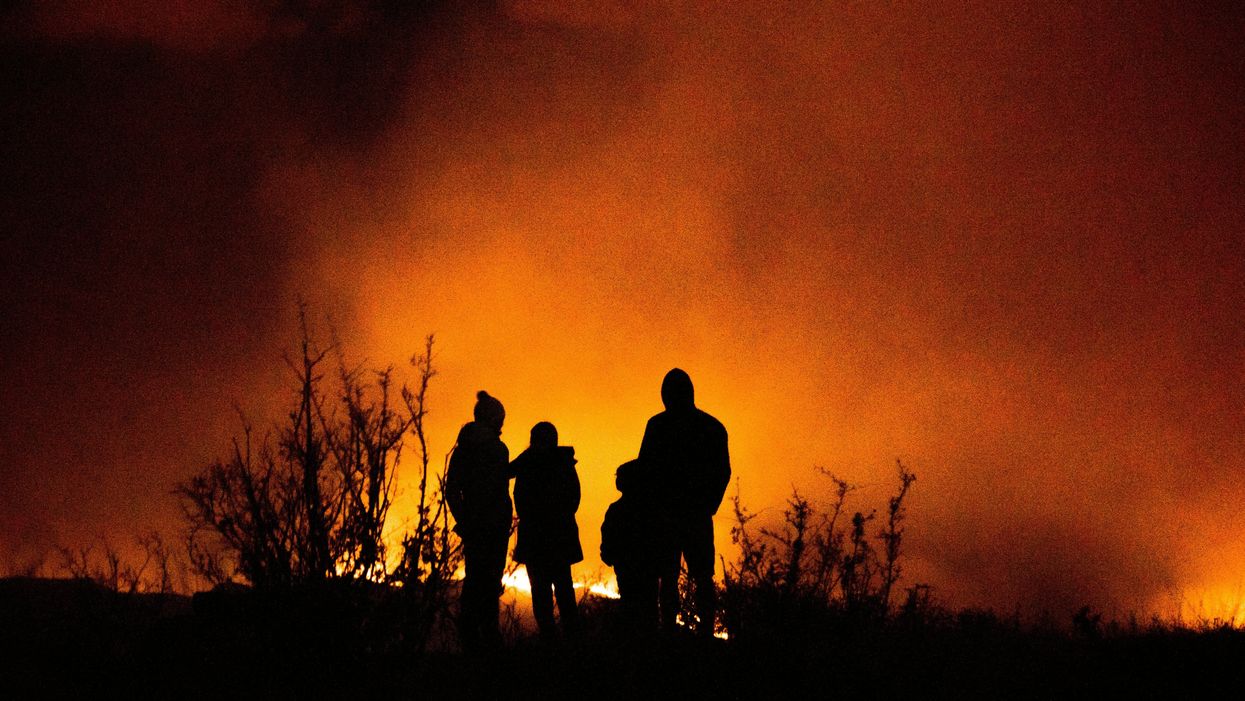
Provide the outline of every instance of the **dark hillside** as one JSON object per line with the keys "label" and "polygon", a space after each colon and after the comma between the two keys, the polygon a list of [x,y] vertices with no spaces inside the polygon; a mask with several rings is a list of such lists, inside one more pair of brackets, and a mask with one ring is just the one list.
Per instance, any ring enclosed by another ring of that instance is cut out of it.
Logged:
{"label": "dark hillside", "polygon": [[614,601],[586,600],[587,628],[581,637],[550,644],[522,637],[491,656],[471,657],[448,648],[415,654],[403,647],[393,596],[335,588],[263,596],[243,589],[197,600],[193,608],[186,597],[116,593],[84,580],[0,579],[0,629],[5,639],[4,688],[9,698],[78,697],[118,693],[133,698],[369,697],[387,699],[440,697],[481,698],[870,698],[972,697],[977,698],[1188,698],[1231,695],[1245,683],[1245,633],[1230,628],[1096,627],[1070,631],[1030,628],[985,612],[931,613],[924,617],[871,622],[826,611],[784,635],[778,625],[736,640],[702,640],[688,635],[628,637],[614,629]]}

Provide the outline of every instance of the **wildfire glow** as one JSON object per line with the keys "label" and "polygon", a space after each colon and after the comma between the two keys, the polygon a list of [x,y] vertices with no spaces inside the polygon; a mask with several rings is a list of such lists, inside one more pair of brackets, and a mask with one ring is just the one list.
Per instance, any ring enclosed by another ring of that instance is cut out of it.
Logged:
{"label": "wildfire glow", "polygon": [[[6,192],[7,277],[0,433],[0,558],[24,560],[103,532],[120,542],[139,524],[173,534],[185,524],[169,489],[229,450],[240,404],[262,433],[290,398],[280,354],[296,338],[295,299],[332,324],[350,365],[404,365],[430,331],[438,341],[426,431],[435,472],[483,388],[506,403],[505,442],[516,456],[535,421],[550,420],[580,461],[581,588],[608,597],[610,584],[590,582],[617,466],[636,456],[646,420],[660,410],[659,381],[675,365],[692,374],[698,404],[725,423],[743,503],[775,527],[793,487],[816,502],[827,495],[816,464],[862,486],[847,511],[883,509],[897,456],[919,476],[905,526],[903,586],[924,581],[947,605],[1062,612],[1148,608],[1183,615],[1243,619],[1235,580],[1245,569],[1245,552],[1218,557],[1244,534],[1245,270],[1240,27],[1215,3],[1149,3],[1125,14],[1104,3],[1052,3],[1035,13],[1023,3],[732,3],[730,13],[704,2],[453,3],[445,19],[360,35],[324,52],[321,22],[293,23],[281,3],[260,3],[244,32],[197,3],[47,3],[53,15],[0,35],[37,42],[40,69],[17,72],[21,108],[4,110],[16,190]],[[417,473],[404,458],[390,524],[412,521]],[[716,520],[716,550],[732,562],[729,507]],[[522,570],[507,585],[523,591]]]}
{"label": "wildfire glow", "polygon": [[508,589],[522,593],[530,596],[531,592],[531,584],[524,568],[517,568],[514,571],[504,574],[502,580],[503,585]]}
{"label": "wildfire glow", "polygon": [[575,587],[580,588],[587,586],[589,592],[597,596],[610,599],[616,599],[620,598],[617,589],[616,583],[612,582],[606,583],[596,582],[589,584],[576,582]]}
{"label": "wildfire glow", "polygon": [[[580,590],[586,588],[591,594],[608,599],[619,599],[616,580],[611,578],[605,581],[575,581],[573,585],[575,589]],[[525,569],[521,567],[503,575],[502,582],[506,589],[513,594],[521,594],[530,597],[531,593],[531,585]],[[730,639],[727,631],[715,631],[714,637],[723,640]],[[676,619],[677,626],[688,627],[688,623],[681,614]]]}
{"label": "wildfire glow", "polygon": [[[593,595],[609,599],[619,599],[616,582],[611,579],[607,581],[587,580],[578,580],[573,582],[573,586],[577,590],[587,589]],[[503,585],[509,590],[531,596],[531,585],[525,569],[520,567],[511,572],[504,574],[502,580]]]}
{"label": "wildfire glow", "polygon": [[1238,582],[1236,584],[1205,588],[1185,592],[1176,600],[1175,613],[1176,620],[1184,624],[1240,627],[1245,624],[1245,584]]}

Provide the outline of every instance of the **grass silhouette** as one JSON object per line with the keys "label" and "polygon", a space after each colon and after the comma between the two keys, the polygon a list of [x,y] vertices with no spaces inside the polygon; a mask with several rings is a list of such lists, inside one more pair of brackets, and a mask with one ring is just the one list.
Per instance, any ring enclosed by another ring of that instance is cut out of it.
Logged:
{"label": "grass silhouette", "polygon": [[[581,611],[586,625],[580,635],[551,646],[522,635],[492,656],[469,656],[454,650],[451,630],[440,644],[418,651],[402,644],[400,600],[395,592],[330,582],[276,592],[247,589],[188,597],[113,591],[88,580],[0,579],[0,619],[6,639],[3,680],[10,698],[68,697],[118,693],[136,697],[326,697],[420,698],[451,695],[468,698],[609,698],[666,697],[765,698],[795,696],[1057,698],[1131,695],[1148,698],[1195,697],[1239,690],[1245,634],[1231,627],[1200,627],[1157,622],[1128,627],[1094,620],[1093,628],[1029,626],[986,610],[953,611],[931,606],[917,612],[900,605],[893,616],[863,618],[844,608],[809,604],[782,611],[753,610],[752,616],[773,621],[727,641],[684,635],[630,635],[616,626],[617,601],[588,595]],[[796,629],[779,626],[795,611],[809,619]]]}

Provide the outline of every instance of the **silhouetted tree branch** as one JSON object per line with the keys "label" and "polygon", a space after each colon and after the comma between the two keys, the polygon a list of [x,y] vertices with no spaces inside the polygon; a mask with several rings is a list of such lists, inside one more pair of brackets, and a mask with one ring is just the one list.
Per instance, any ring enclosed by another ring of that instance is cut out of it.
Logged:
{"label": "silhouetted tree branch", "polygon": [[217,460],[176,489],[190,530],[188,548],[195,571],[212,583],[237,576],[257,586],[267,587],[328,578],[391,580],[397,568],[409,575],[409,565],[388,562],[385,530],[406,438],[413,432],[419,448],[419,501],[412,543],[421,543],[415,567],[426,573],[430,562],[440,562],[442,550],[452,550],[448,537],[448,520],[436,475],[430,475],[424,424],[429,384],[435,373],[432,364],[432,336],[426,339],[424,353],[411,360],[418,374],[416,388],[400,387],[401,403],[395,403],[393,367],[375,371],[349,367],[339,353],[336,389],[327,393],[322,365],[329,351],[316,347],[304,311],[300,311],[299,357],[286,360],[296,376],[297,400],[275,440],[255,440],[250,422],[243,416],[241,438],[235,438],[229,460]]}

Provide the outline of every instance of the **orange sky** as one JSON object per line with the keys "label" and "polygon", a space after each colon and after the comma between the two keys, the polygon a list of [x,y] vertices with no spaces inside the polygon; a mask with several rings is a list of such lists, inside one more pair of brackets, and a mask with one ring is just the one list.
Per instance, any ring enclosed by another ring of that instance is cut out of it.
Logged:
{"label": "orange sky", "polygon": [[[170,486],[226,446],[232,400],[262,413],[278,392],[296,296],[332,318],[352,355],[399,364],[435,331],[441,372],[433,389],[433,450],[443,455],[479,388],[500,397],[509,411],[504,439],[517,454],[533,422],[551,419],[578,453],[585,494],[579,520],[590,574],[615,466],[634,456],[665,371],[677,364],[693,376],[699,405],[725,422],[744,500],[775,518],[792,486],[815,494],[818,464],[862,485],[859,505],[883,505],[898,457],[919,475],[911,503],[910,572],[955,604],[1071,610],[1084,603],[1124,610],[1161,607],[1180,592],[1229,590],[1241,581],[1243,349],[1242,18],[1227,8],[1031,8],[1021,2],[887,8],[833,3],[783,11],[744,2],[729,14],[709,4],[509,2],[478,12],[449,4],[419,16],[382,17],[365,4],[331,3],[312,21],[187,9],[144,25],[76,12],[72,2],[42,12],[22,6],[5,55],[30,69],[12,125],[32,135],[5,143],[32,178],[11,192],[22,270],[13,309],[19,333],[4,369],[9,393],[36,399],[6,421],[4,520],[9,550],[176,520]],[[68,172],[66,142],[87,150],[87,199]],[[84,214],[66,223],[52,216],[59,200],[29,204],[30,194],[52,192]],[[72,257],[22,243],[63,229]]]}

